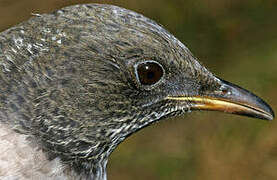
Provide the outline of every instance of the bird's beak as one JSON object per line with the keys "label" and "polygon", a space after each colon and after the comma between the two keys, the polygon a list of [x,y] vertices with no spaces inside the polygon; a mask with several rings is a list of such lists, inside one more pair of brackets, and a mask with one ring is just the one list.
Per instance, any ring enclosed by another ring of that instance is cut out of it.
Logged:
{"label": "bird's beak", "polygon": [[187,96],[171,96],[167,97],[167,99],[179,101],[185,101],[189,102],[192,110],[208,110],[225,112],[235,114],[258,118],[268,120],[272,120],[274,117],[274,113],[270,106],[263,100],[252,93],[236,85],[230,83],[223,80],[220,80],[221,87],[220,90],[215,90],[211,92],[202,95],[189,97]]}

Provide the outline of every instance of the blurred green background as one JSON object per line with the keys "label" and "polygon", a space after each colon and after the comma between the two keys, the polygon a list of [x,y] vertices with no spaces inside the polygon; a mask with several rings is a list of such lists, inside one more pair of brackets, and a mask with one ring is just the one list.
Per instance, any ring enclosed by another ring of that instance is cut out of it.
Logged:
{"label": "blurred green background", "polygon": [[[82,3],[91,3],[95,2],[113,4],[137,11],[161,24],[183,42],[206,67],[222,78],[240,85],[265,99],[276,111],[277,105],[277,0],[271,0],[148,0],[115,0],[105,1],[51,0],[44,1],[32,0],[0,0],[0,27],[1,31],[29,18],[32,13],[46,13],[67,5]],[[108,176],[109,180],[142,179],[162,180],[175,179],[236,180],[277,179],[277,121],[270,122],[214,112],[194,112],[181,117],[161,122],[146,128],[125,140],[115,151],[112,155],[108,165]]]}

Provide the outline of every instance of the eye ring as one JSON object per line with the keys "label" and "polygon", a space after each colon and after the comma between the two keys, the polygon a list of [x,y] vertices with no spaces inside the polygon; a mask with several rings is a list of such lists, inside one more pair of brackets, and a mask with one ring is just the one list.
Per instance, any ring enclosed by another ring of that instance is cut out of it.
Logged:
{"label": "eye ring", "polygon": [[145,86],[149,86],[157,84],[162,78],[164,74],[164,70],[163,66],[159,63],[155,61],[150,60],[148,61],[141,62],[135,65],[135,72],[137,80],[141,85]]}

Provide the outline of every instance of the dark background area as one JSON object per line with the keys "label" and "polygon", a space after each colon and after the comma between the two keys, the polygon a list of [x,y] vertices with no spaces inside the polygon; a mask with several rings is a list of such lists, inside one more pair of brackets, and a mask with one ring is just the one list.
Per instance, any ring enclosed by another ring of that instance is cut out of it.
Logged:
{"label": "dark background area", "polygon": [[[104,1],[52,0],[43,1],[33,0],[0,0],[0,31],[4,30],[29,18],[32,13],[47,13],[67,5],[82,3],[91,3],[95,2],[113,4],[139,12],[161,24],[185,44],[204,65],[218,76],[241,86],[255,93],[267,101],[276,112],[277,108],[277,1],[273,0],[182,0],[116,0]],[[123,142],[112,155],[108,165],[108,179],[112,180],[139,179],[159,179],[163,180],[172,179],[238,180],[272,179],[277,179],[277,121],[270,122],[243,117],[214,112],[193,112],[182,117],[167,120],[143,129]]]}

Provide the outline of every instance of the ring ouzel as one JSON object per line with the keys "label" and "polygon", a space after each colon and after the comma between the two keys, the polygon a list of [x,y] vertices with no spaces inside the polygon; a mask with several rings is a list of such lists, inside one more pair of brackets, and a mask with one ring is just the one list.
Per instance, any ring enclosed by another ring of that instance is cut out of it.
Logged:
{"label": "ring ouzel", "polygon": [[195,110],[214,110],[271,120],[274,116],[272,109],[261,99],[248,91],[215,76],[199,63],[186,46],[158,24],[142,15],[126,9],[110,5],[88,4],[67,7],[50,14],[37,15],[29,20],[0,33],[0,118],[1,122],[0,133],[1,141],[0,154],[0,179],[94,179],[101,180],[106,179],[106,165],[110,154],[126,137],[152,123],[164,118],[176,116]]}

